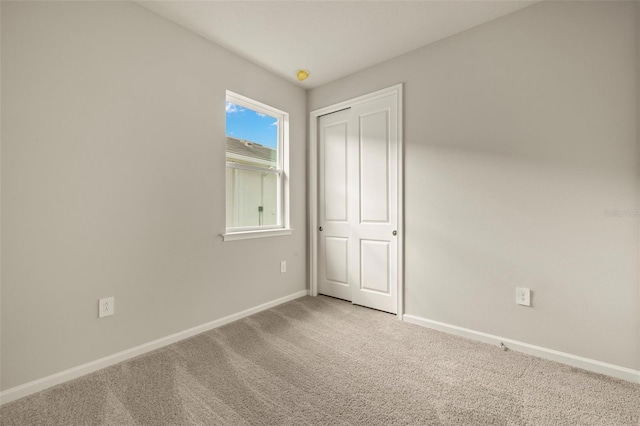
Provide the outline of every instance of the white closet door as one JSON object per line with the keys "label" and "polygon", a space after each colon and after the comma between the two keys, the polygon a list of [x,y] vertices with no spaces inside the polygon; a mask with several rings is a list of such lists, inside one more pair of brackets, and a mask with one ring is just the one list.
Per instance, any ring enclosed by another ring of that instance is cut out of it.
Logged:
{"label": "white closet door", "polygon": [[352,215],[350,219],[351,248],[349,265],[353,303],[393,313],[397,313],[398,251],[397,238],[398,206],[398,115],[396,94],[358,104],[351,107],[350,134],[351,160],[349,164],[349,177],[353,189],[349,204]]}
{"label": "white closet door", "polygon": [[397,93],[355,104],[350,109],[320,117],[318,123],[319,158],[318,235],[318,293],[341,298],[357,304],[397,314],[398,257],[397,231],[398,217],[398,109]]}
{"label": "white closet door", "polygon": [[318,121],[319,151],[319,159],[318,170],[319,175],[318,202],[319,209],[318,248],[318,293],[352,301],[349,274],[349,250],[350,246],[349,199],[351,195],[348,178],[349,118],[349,111],[346,110],[320,117]]}

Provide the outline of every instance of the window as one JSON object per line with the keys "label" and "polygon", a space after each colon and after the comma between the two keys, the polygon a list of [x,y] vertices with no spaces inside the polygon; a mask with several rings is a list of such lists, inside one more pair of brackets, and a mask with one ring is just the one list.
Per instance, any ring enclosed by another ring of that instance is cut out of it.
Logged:
{"label": "window", "polygon": [[227,90],[226,100],[226,232],[223,236],[225,241],[231,240],[290,234],[288,207],[288,114],[282,111]]}

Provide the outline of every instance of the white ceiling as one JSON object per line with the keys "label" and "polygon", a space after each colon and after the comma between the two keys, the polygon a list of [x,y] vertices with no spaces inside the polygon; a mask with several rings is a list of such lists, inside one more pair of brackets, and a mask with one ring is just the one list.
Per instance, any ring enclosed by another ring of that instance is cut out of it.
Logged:
{"label": "white ceiling", "polygon": [[186,0],[164,1],[139,1],[142,6],[296,83],[295,74],[299,68],[309,69],[311,77],[299,85],[307,88],[316,87],[433,42],[536,3],[536,1],[487,1],[483,0],[463,1],[452,0],[438,1],[309,1],[192,1]]}

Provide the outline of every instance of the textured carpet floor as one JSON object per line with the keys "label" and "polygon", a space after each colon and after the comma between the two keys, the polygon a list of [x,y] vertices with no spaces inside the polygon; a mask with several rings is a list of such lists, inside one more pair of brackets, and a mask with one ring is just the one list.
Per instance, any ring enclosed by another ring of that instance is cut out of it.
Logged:
{"label": "textured carpet floor", "polygon": [[498,348],[401,322],[393,316],[326,297],[305,297],[56,387],[0,407],[1,425],[414,425],[638,425],[640,421],[640,386],[514,352],[503,352]]}

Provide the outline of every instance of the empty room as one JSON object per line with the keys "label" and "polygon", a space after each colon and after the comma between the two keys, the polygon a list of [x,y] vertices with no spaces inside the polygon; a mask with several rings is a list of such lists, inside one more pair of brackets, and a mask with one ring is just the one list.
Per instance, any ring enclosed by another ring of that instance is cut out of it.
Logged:
{"label": "empty room", "polygon": [[0,425],[640,425],[640,1],[175,1],[1,1],[0,6]]}

